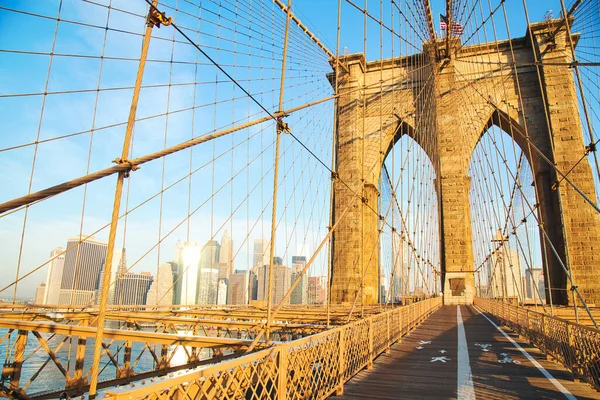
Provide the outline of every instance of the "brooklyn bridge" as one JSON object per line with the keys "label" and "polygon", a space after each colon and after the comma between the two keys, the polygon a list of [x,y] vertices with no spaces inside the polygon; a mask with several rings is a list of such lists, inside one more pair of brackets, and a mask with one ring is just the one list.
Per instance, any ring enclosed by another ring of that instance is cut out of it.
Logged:
{"label": "brooklyn bridge", "polygon": [[441,399],[600,398],[600,167],[597,151],[600,116],[600,0],[115,0],[8,0],[0,3],[0,244],[0,353],[4,358],[0,380],[0,397],[20,399],[81,398],[130,399]]}

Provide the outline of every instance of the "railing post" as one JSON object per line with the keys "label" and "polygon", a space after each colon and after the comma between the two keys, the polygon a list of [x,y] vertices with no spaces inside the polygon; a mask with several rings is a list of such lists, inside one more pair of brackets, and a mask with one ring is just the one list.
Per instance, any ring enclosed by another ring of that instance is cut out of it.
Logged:
{"label": "railing post", "polygon": [[571,325],[569,321],[566,321],[566,334],[568,342],[567,354],[564,354],[563,356],[567,365],[571,370],[574,376],[576,377],[574,366],[572,362],[572,357],[571,355],[575,353],[573,352],[574,346],[574,341],[572,337],[572,330]]}
{"label": "railing post", "polygon": [[399,335],[398,342],[400,343],[402,342],[403,332],[403,319],[402,317],[404,308],[403,307],[398,310],[399,318]]}
{"label": "railing post", "polygon": [[339,358],[338,385],[336,389],[336,396],[341,396],[344,392],[344,383],[346,363],[346,354],[345,341],[345,337],[344,328],[340,329],[339,348]]}
{"label": "railing post", "polygon": [[544,315],[542,315],[542,341],[541,346],[542,344],[542,349],[545,353],[546,354],[546,358],[548,361],[552,361],[552,357],[549,352],[547,344],[548,340],[547,341],[548,335],[548,318]]}
{"label": "railing post", "polygon": [[124,344],[123,363],[121,370],[118,374],[118,378],[124,378],[129,377],[135,375],[131,367],[132,344],[131,340],[126,340]]}
{"label": "railing post", "polygon": [[568,339],[568,343],[567,354],[564,355],[565,360],[574,377],[574,382],[580,382],[582,376],[580,367],[578,361],[576,345],[576,341],[573,336],[573,329],[572,324],[568,321],[566,321],[566,334]]}
{"label": "railing post", "polygon": [[[27,342],[28,331],[23,330],[19,330],[17,340],[16,339],[13,361],[8,372],[10,372],[10,389],[18,390],[20,386],[20,380],[22,369],[22,365],[24,357],[25,350]],[[6,375],[6,367],[3,372],[3,375]]]}
{"label": "railing post", "polygon": [[169,367],[168,352],[168,345],[162,345],[161,348],[161,355],[159,363],[159,365],[157,365],[157,369],[166,369]]}
{"label": "railing post", "polygon": [[76,353],[76,359],[74,377],[72,385],[78,387],[87,385],[87,379],[85,379],[83,374],[87,337],[78,337],[78,343]]}
{"label": "railing post", "polygon": [[277,400],[286,400],[287,396],[287,383],[288,361],[288,352],[286,347],[280,345],[278,355],[278,364],[277,387]]}
{"label": "railing post", "polygon": [[387,355],[390,351],[391,342],[390,329],[390,313],[388,312],[386,316],[386,320],[387,336],[387,344],[385,352],[386,352]]}
{"label": "railing post", "polygon": [[367,368],[369,370],[373,368],[373,319],[371,316],[369,319],[368,329],[369,341],[369,350],[368,348],[369,354]]}

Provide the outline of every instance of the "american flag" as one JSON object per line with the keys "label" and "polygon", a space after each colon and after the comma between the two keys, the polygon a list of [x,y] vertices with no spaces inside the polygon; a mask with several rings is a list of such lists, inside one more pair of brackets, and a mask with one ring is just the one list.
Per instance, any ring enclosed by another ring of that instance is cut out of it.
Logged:
{"label": "american flag", "polygon": [[[451,34],[456,35],[460,35],[464,33],[463,27],[460,23],[453,21],[452,20],[451,27]],[[440,13],[440,29],[443,30],[447,30],[448,26],[448,18]]]}

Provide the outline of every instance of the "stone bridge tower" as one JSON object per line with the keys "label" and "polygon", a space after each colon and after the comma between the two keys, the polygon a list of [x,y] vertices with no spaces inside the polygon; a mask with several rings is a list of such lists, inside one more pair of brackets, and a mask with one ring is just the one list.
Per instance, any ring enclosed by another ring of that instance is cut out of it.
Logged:
{"label": "stone bridge tower", "polygon": [[[569,183],[554,184],[559,178],[551,162],[561,171],[569,171],[585,153],[573,73],[569,67],[571,52],[567,32],[563,26],[551,40],[549,34],[560,27],[560,20],[530,25],[525,38],[462,47],[458,41],[451,44],[452,57],[430,63],[429,70],[416,60],[434,56],[431,44],[424,45],[424,54],[365,63],[363,54],[345,56],[339,60],[347,67],[339,70],[338,127],[336,155],[338,175],[346,184],[336,183],[334,194],[334,219],[349,208],[333,237],[332,303],[352,303],[362,293],[364,303],[377,303],[379,290],[378,187],[383,161],[395,142],[404,134],[410,135],[425,151],[434,165],[440,212],[442,285],[445,304],[472,303],[475,285],[469,198],[470,179],[468,169],[471,156],[480,138],[491,125],[497,125],[511,136],[527,157],[535,176],[538,214],[541,221],[540,238],[546,242],[544,260],[551,277],[552,297],[555,304],[568,304],[571,299],[566,269],[570,269],[575,283],[588,303],[600,303],[600,216]],[[569,179],[589,198],[596,200],[590,163],[585,158],[569,175]],[[451,284],[456,278],[465,291],[452,293]],[[422,99],[423,93],[431,93],[430,98]]]}

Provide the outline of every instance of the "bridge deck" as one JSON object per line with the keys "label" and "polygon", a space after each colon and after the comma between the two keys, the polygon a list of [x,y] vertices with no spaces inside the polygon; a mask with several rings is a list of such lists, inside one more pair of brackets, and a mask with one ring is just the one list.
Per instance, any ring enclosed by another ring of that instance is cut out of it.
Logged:
{"label": "bridge deck", "polygon": [[[460,306],[460,318],[456,306],[444,306],[430,317],[411,334],[392,347],[389,354],[383,354],[375,360],[372,370],[363,370],[345,385],[343,396],[332,397],[336,399],[474,399],[558,399],[562,398],[599,399],[600,394],[585,383],[574,382],[572,376],[563,366],[551,361],[547,361],[545,355],[509,331],[505,331],[531,358],[523,353],[489,321],[473,307]],[[464,328],[461,335],[460,319]],[[534,360],[540,367],[534,366]],[[541,369],[547,371],[545,376]]]}

